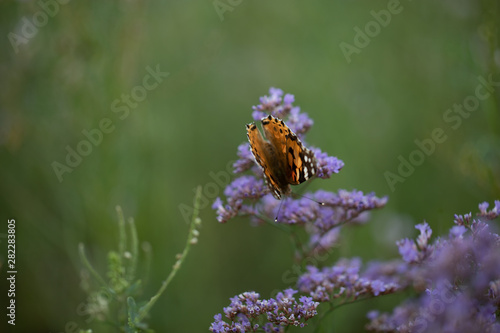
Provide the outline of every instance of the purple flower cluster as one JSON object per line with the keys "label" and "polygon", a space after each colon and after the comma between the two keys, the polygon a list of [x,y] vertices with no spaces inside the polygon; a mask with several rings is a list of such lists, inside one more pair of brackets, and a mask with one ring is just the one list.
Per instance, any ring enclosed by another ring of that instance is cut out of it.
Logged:
{"label": "purple flower cluster", "polygon": [[416,227],[421,231],[415,242],[407,239],[398,242],[399,250],[406,267],[399,272],[418,295],[395,308],[391,314],[372,311],[368,316],[370,323],[366,326],[369,330],[383,332],[500,332],[500,324],[497,319],[500,308],[500,239],[487,222],[498,217],[500,201],[495,201],[495,207],[487,212],[488,203],[480,204],[478,217],[473,219],[471,213],[464,215],[455,215],[455,225],[451,228],[447,237],[438,238],[431,244],[430,239],[432,231],[426,222]]}
{"label": "purple flower cluster", "polygon": [[[340,190],[336,193],[319,190],[314,193],[307,193],[304,197],[292,200],[288,199],[282,203],[274,199],[270,194],[263,197],[261,201],[253,207],[254,211],[259,211],[266,216],[276,216],[279,222],[294,225],[301,225],[305,227],[309,235],[309,253],[315,251],[326,252],[337,244],[340,227],[346,223],[354,224],[363,222],[362,213],[374,209],[383,207],[387,203],[387,198],[378,198],[372,193],[365,195],[363,192],[355,190],[352,191]],[[317,201],[323,203],[323,205],[318,205]]]}
{"label": "purple flower cluster", "polygon": [[344,165],[343,161],[333,156],[329,156],[318,148],[312,148],[316,158],[317,164],[317,177],[324,179],[330,178],[331,175],[335,173],[336,174],[340,172]]}
{"label": "purple flower cluster", "polygon": [[[277,217],[277,222],[284,224],[306,226],[310,238],[309,242],[310,250],[318,249],[327,250],[336,244],[338,239],[338,230],[333,229],[348,222],[361,222],[359,215],[363,212],[382,207],[386,204],[388,198],[378,198],[373,194],[364,194],[360,191],[350,191],[340,190],[336,193],[321,191],[306,194],[303,198],[296,199],[288,197],[281,202],[274,198],[265,184],[262,172],[255,162],[248,143],[240,144],[237,151],[238,159],[233,165],[235,174],[239,174],[249,171],[251,175],[245,174],[241,175],[228,185],[224,193],[226,197],[225,203],[220,197],[216,199],[212,207],[216,211],[218,221],[224,223],[236,216],[249,215],[255,223],[273,220]],[[259,105],[253,107],[253,118],[258,121],[269,114],[284,119],[287,125],[303,140],[306,133],[314,123],[306,113],[301,112],[299,107],[293,105],[295,96],[288,94],[284,95],[281,89],[271,88],[268,96],[261,97]],[[324,152],[317,148],[311,148],[317,161],[317,178],[327,179],[333,174],[339,173],[344,165],[343,161]]]}
{"label": "purple flower cluster", "polygon": [[491,220],[497,218],[500,214],[500,200],[495,200],[495,204],[494,208],[489,211],[488,210],[489,204],[488,202],[484,202],[480,204],[479,205],[479,209],[480,211],[478,215],[480,217],[486,218],[487,220]]}
{"label": "purple flower cluster", "polygon": [[[413,289],[414,296],[395,308],[392,313],[368,312],[367,330],[380,332],[500,332],[500,324],[497,317],[500,312],[500,238],[487,221],[498,218],[500,201],[495,201],[495,207],[488,211],[486,202],[479,205],[479,213],[474,219],[471,214],[455,215],[455,225],[451,227],[447,236],[431,240],[432,230],[426,222],[416,225],[419,234],[415,240],[406,239],[396,242],[402,259],[383,262],[369,262],[363,271],[360,258],[340,259],[334,266],[319,268],[311,265],[297,280],[297,289],[306,296],[299,297],[299,304],[292,296],[297,292],[291,289],[279,294],[276,300],[259,300],[258,294],[246,293],[233,298],[230,306],[223,310],[231,322],[226,324],[218,314],[210,330],[217,332],[252,332],[259,328],[267,332],[283,332],[283,328],[290,325],[302,326],[303,322],[296,318],[308,319],[315,315],[318,304],[326,301],[334,306],[359,300]],[[352,197],[364,198],[368,197],[354,192],[340,192],[337,196],[328,197],[327,203],[344,208],[349,204],[353,207],[360,207]],[[254,319],[265,313],[269,322],[261,327],[254,323]],[[378,202],[372,198],[375,202],[363,200],[367,208]],[[338,238],[337,232],[328,237]],[[323,194],[313,196],[317,199]],[[330,229],[329,233],[339,229]],[[303,209],[315,210],[311,207]]]}
{"label": "purple flower cluster", "polygon": [[228,199],[228,202],[225,206],[220,198],[217,198],[211,207],[217,211],[217,217],[218,221],[223,223],[239,214],[254,214],[255,212],[252,206],[243,204],[244,199],[256,199],[260,198],[267,193],[267,188],[263,182],[258,180],[253,176],[246,175],[235,179],[225,188],[224,193]]}
{"label": "purple flower cluster", "polygon": [[[316,308],[320,303],[313,301],[311,297],[302,296],[297,300],[294,296],[298,291],[291,289],[287,289],[282,292],[279,292],[275,298],[265,299],[260,299],[260,294],[253,292],[246,292],[231,298],[231,304],[224,308],[225,316],[231,321],[228,323],[222,319],[222,314],[218,314],[214,316],[215,320],[210,327],[210,331],[217,333],[228,332],[254,332],[258,330],[268,332],[284,332],[285,328],[289,326],[295,326],[304,327],[307,320],[317,315]],[[264,324],[259,324],[259,322],[268,321]]]}
{"label": "purple flower cluster", "polygon": [[431,254],[433,250],[433,246],[428,243],[432,234],[432,230],[426,222],[423,223],[416,225],[415,228],[419,230],[420,234],[417,238],[416,242],[407,238],[404,239],[397,242],[397,245],[399,249],[399,252],[405,262],[410,263],[420,263],[425,259]]}
{"label": "purple flower cluster", "polygon": [[[313,300],[320,302],[329,302],[335,299],[343,297],[343,302],[358,300],[357,299],[394,293],[400,289],[399,284],[387,277],[383,278],[372,278],[372,271],[365,275],[360,273],[361,265],[361,260],[357,258],[351,259],[341,259],[336,264],[331,267],[325,267],[321,270],[313,266],[308,266],[306,273],[299,277],[297,284],[300,291],[310,295]],[[380,277],[385,276],[381,273]]]}

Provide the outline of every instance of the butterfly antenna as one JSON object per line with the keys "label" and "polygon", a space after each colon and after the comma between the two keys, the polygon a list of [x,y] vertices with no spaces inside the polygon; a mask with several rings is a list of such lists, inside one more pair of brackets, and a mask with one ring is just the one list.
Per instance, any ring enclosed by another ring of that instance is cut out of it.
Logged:
{"label": "butterfly antenna", "polygon": [[326,205],[325,204],[324,202],[321,202],[307,196],[301,194],[295,193],[294,192],[294,196],[299,196],[310,200],[313,201],[322,206]]}
{"label": "butterfly antenna", "polygon": [[281,208],[283,204],[286,199],[286,197],[282,200],[281,200],[277,214],[275,218],[275,222],[278,222],[279,212],[280,214]]}
{"label": "butterfly antenna", "polygon": [[[292,196],[297,196],[305,198],[315,202],[322,206],[326,205],[325,204],[324,202],[320,202],[316,200],[301,194],[300,193],[292,192]],[[311,183],[312,182],[308,181],[302,186],[301,185],[300,191],[303,192]]]}

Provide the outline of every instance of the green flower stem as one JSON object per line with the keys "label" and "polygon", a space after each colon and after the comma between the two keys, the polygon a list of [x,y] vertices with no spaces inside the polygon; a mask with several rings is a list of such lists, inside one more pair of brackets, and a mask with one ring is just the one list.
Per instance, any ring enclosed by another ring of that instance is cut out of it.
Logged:
{"label": "green flower stem", "polygon": [[127,238],[125,228],[125,221],[122,209],[121,207],[117,205],[116,208],[117,213],[118,217],[119,235],[119,251],[120,257],[124,258],[123,257],[126,248],[126,244]]}
{"label": "green flower stem", "polygon": [[94,277],[102,286],[106,286],[107,285],[103,278],[97,272],[90,263],[88,259],[85,254],[85,250],[84,245],[83,243],[79,243],[79,252],[80,258],[84,265]]}
{"label": "green flower stem", "polygon": [[185,247],[182,253],[174,265],[172,270],[168,277],[162,284],[158,292],[150,299],[148,303],[143,306],[139,311],[139,313],[136,319],[136,322],[140,322],[147,314],[158,299],[163,293],[180,268],[183,262],[196,238],[195,233],[195,228],[200,222],[198,217],[199,213],[200,206],[201,192],[202,189],[200,185],[196,191],[193,214],[189,232]]}
{"label": "green flower stem", "polygon": [[131,260],[128,272],[128,281],[133,281],[135,277],[135,273],[137,268],[138,248],[139,247],[138,242],[139,244],[138,239],[137,232],[134,220],[133,218],[129,218],[128,220],[130,228],[131,240]]}

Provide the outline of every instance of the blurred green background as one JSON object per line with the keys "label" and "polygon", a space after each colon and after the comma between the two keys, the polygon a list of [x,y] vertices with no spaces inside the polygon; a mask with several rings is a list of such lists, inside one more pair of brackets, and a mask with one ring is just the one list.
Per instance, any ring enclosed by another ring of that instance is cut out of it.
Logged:
{"label": "blurred green background", "polygon": [[[235,161],[237,145],[246,140],[245,124],[251,121],[251,106],[273,86],[295,95],[296,103],[316,121],[306,140],[346,163],[339,176],[313,182],[307,189],[355,189],[390,196],[387,207],[374,213],[368,225],[344,230],[342,244],[331,257],[396,258],[395,239],[416,236],[412,225],[426,219],[438,235],[448,231],[455,213],[476,212],[478,202],[500,199],[500,156],[499,87],[455,130],[442,119],[446,110],[475,92],[479,76],[500,81],[499,35],[500,7],[495,0],[402,1],[390,21],[347,61],[339,46],[342,42],[354,44],[355,27],[361,28],[374,19],[370,12],[387,9],[389,1],[332,1],[319,4],[285,1],[221,1],[227,11],[217,10],[212,1],[173,1],[155,2],[130,0],[126,1],[73,1],[59,5],[56,13],[43,22],[42,7],[35,1],[1,1],[0,101],[0,209],[4,234],[9,217],[17,221],[17,318],[15,332],[64,332],[67,322],[75,322],[79,328],[94,328],[94,332],[106,332],[108,328],[77,314],[77,306],[88,297],[80,287],[81,263],[77,253],[78,242],[86,244],[88,255],[99,271],[106,271],[106,253],[118,246],[116,205],[122,205],[126,217],[135,217],[140,240],[150,242],[153,252],[151,275],[142,297],[150,298],[165,279],[184,245],[188,225],[179,208],[181,204],[192,206],[195,186],[213,183],[210,173],[224,172],[229,161]],[[293,250],[286,235],[269,226],[253,227],[243,218],[221,226],[209,206],[222,190],[220,186],[214,194],[205,191],[201,235],[178,275],[152,310],[149,326],[159,332],[207,332],[213,316],[229,304],[229,297],[250,289],[268,298],[273,290],[290,286],[281,277],[293,264]],[[434,128],[442,128],[448,137],[411,175],[391,189],[383,173],[397,173],[400,155],[406,158],[417,148],[413,140],[430,138]],[[81,131],[96,129],[103,118],[110,118],[114,128],[71,173],[64,173],[60,183],[52,165],[54,161],[65,164],[67,145],[75,149],[85,137]],[[390,308],[397,299],[386,298],[347,306],[327,318],[328,332],[359,332],[366,322],[365,312],[374,307]],[[112,102],[142,85],[148,66],[170,74],[123,118],[112,110]],[[2,238],[0,257],[2,263],[1,296],[3,309],[7,304],[5,277],[6,241]],[[32,32],[23,25],[38,18],[37,32],[24,40],[10,38]]]}

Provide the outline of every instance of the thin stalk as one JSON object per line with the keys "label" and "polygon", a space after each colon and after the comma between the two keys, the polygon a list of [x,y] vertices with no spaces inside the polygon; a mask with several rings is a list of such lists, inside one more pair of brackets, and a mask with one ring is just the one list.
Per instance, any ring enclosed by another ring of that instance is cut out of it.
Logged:
{"label": "thin stalk", "polygon": [[199,218],[198,218],[200,207],[201,191],[202,189],[200,185],[196,191],[193,214],[187,239],[186,244],[182,253],[179,258],[174,265],[171,272],[158,291],[139,311],[137,318],[137,322],[140,322],[147,314],[159,298],[164,292],[182,265],[183,262],[189,251],[193,241],[196,237],[194,233],[196,225],[199,224]]}
{"label": "thin stalk", "polygon": [[138,238],[134,220],[133,218],[129,218],[128,220],[130,228],[131,240],[131,261],[129,267],[128,277],[128,281],[133,281],[135,277],[136,267],[137,269],[138,249]]}
{"label": "thin stalk", "polygon": [[103,286],[107,286],[106,282],[104,280],[99,274],[93,267],[90,263],[87,257],[86,257],[84,245],[83,243],[79,243],[79,252],[80,258],[85,267],[86,267],[94,278]]}
{"label": "thin stalk", "polygon": [[116,207],[117,214],[118,216],[119,236],[119,249],[118,247],[120,258],[121,256],[122,259],[126,249],[126,244],[127,238],[125,228],[125,221],[122,209],[118,204]]}

